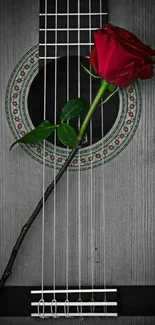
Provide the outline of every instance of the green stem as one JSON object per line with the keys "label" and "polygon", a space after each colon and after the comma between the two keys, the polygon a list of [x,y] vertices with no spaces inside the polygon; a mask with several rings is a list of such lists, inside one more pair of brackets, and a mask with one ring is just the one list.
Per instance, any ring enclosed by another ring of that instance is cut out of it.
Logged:
{"label": "green stem", "polygon": [[107,83],[104,79],[103,81],[96,96],[93,101],[87,114],[85,120],[84,120],[78,135],[77,138],[77,140],[78,142],[82,140],[84,134],[90,119],[97,105],[103,94],[109,85],[109,83]]}
{"label": "green stem", "polygon": [[48,187],[45,192],[43,197],[41,198],[36,207],[29,218],[27,222],[23,227],[12,250],[10,257],[2,276],[0,280],[0,292],[4,285],[5,283],[9,277],[11,275],[13,266],[17,255],[21,245],[28,231],[35,220],[37,216],[41,210],[43,206],[43,201],[45,202],[46,201],[58,182],[59,181],[69,165],[73,158],[76,154],[78,152],[79,148],[82,144],[80,144],[84,134],[89,121],[99,101],[109,84],[104,80],[102,83],[100,88],[88,112],[79,132],[78,137],[78,142],[76,148],[73,149],[66,160],[64,164],[61,168],[56,176],[56,177]]}

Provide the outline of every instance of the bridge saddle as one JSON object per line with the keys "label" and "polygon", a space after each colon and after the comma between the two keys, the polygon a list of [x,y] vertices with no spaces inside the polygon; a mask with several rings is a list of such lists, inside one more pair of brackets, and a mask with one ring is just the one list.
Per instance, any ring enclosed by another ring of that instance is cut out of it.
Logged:
{"label": "bridge saddle", "polygon": [[43,290],[32,290],[31,293],[32,297],[31,308],[32,309],[31,316],[34,317],[38,317],[42,319],[51,317],[56,318],[62,317],[69,318],[78,317],[82,319],[86,317],[117,317],[117,288],[105,288],[107,289],[99,288],[92,289],[88,288],[85,289],[69,289]]}

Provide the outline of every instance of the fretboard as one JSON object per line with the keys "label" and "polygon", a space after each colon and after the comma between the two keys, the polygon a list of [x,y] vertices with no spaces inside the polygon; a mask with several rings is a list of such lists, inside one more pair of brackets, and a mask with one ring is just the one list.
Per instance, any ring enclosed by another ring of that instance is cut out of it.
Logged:
{"label": "fretboard", "polygon": [[[40,17],[39,46],[39,64],[40,72],[38,75],[38,80],[37,93],[39,97],[39,105],[44,108],[44,98],[46,98],[46,118],[53,123],[60,123],[59,118],[61,109],[66,102],[70,99],[80,97],[84,99],[88,104],[95,95],[100,85],[100,79],[91,80],[90,76],[87,74],[81,66],[81,62],[89,68],[89,62],[88,58],[94,43],[93,33],[108,22],[108,15],[107,0],[40,0]],[[87,136],[88,144],[94,143],[100,140],[103,136],[103,128],[101,128],[101,114],[98,109],[97,117],[94,113],[94,122],[87,131]],[[76,118],[69,122],[74,127],[77,133],[82,122],[82,117]],[[108,132],[109,128],[109,123],[107,127],[104,124],[104,133]],[[50,141],[54,144],[54,139],[51,135]],[[62,147],[62,144],[57,140],[57,145]],[[43,119],[43,114],[37,124]],[[93,134],[92,140],[89,134]],[[46,65],[46,69],[42,68]]]}
{"label": "fretboard", "polygon": [[[47,59],[52,59],[56,57],[65,56],[67,55],[67,47],[69,47],[69,55],[77,55],[80,53],[81,56],[89,56],[90,49],[94,42],[93,36],[93,32],[108,22],[108,0],[98,0],[94,1],[88,0],[79,0],[75,1],[71,0],[57,0],[53,1],[49,0],[47,2],[47,8],[46,5],[45,0],[40,0],[40,10],[39,33],[39,54],[40,60],[44,60],[45,55]],[[46,55],[45,52],[45,45],[46,47]]]}

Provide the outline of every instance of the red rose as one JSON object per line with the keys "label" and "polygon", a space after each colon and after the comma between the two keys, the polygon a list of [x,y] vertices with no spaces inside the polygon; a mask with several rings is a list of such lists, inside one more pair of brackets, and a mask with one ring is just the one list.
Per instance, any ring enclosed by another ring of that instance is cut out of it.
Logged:
{"label": "red rose", "polygon": [[139,78],[144,79],[148,79],[154,76],[153,67],[154,61],[152,60],[152,56],[155,55],[155,51],[150,46],[146,45],[142,42],[132,33],[122,28],[115,26],[111,24],[105,24],[102,29],[100,29],[94,33],[95,44],[90,55],[90,64],[98,74],[108,82],[116,85],[120,87],[125,87],[131,84]]}

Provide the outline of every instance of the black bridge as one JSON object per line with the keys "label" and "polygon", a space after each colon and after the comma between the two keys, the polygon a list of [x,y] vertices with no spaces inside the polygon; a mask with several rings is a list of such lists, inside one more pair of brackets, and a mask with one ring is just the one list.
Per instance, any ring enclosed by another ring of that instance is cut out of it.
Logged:
{"label": "black bridge", "polygon": [[[94,292],[94,300],[92,301],[92,292],[81,292],[81,302],[79,299],[79,293],[77,292],[73,293],[69,292],[69,298],[66,302],[66,287],[56,287],[57,292],[56,297],[56,302],[52,301],[53,314],[55,311],[55,306],[60,300],[64,302],[63,306],[59,306],[64,314],[68,315],[68,306],[70,302],[78,302],[73,306],[69,306],[69,312],[74,311],[77,315],[81,316],[82,312],[90,313],[97,312],[102,312],[103,313],[108,312],[112,312],[117,313],[118,316],[155,316],[155,307],[154,303],[155,291],[155,286],[119,286],[115,287],[111,287],[111,289],[117,288],[117,292],[107,292],[106,294],[107,302],[117,302],[117,306],[104,306],[104,305],[92,307],[91,305],[87,306],[82,305],[82,310],[79,303],[89,302],[105,302],[105,292]],[[31,294],[32,291],[41,291],[41,287],[15,286],[7,286],[2,289],[0,296],[0,316],[29,316],[33,313],[38,313],[38,307],[31,305],[31,303],[40,301],[40,314],[41,312],[42,304],[40,300],[41,298],[41,294]],[[53,301],[53,295],[44,294],[44,302],[50,302],[50,309],[51,307],[51,298]],[[44,291],[54,289],[51,287],[44,287]],[[77,291],[77,288],[73,287],[68,289]],[[58,293],[58,290],[64,290],[64,293]],[[83,289],[91,289],[91,287],[80,288]],[[105,288],[110,290],[110,287]],[[58,305],[57,307],[57,312],[58,314]],[[100,289],[97,286],[96,289]],[[49,306],[45,307],[49,309]]]}

